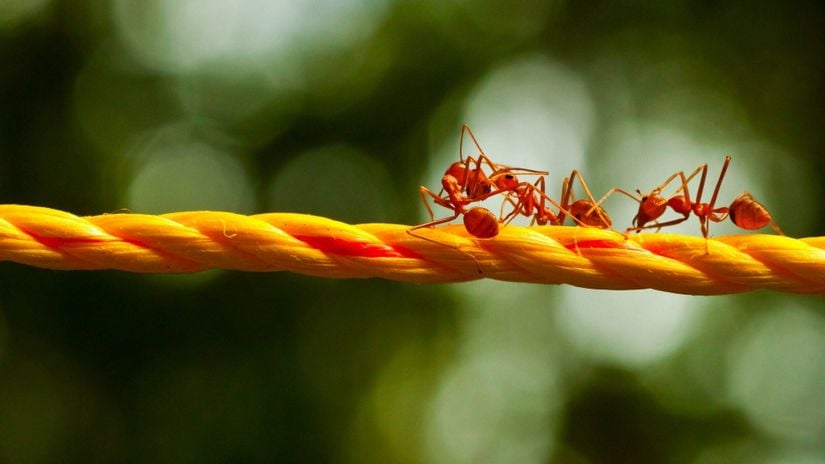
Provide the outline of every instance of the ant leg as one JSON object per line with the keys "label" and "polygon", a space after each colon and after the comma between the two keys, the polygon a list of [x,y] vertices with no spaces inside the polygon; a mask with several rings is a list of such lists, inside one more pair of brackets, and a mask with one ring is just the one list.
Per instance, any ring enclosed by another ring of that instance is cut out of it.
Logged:
{"label": "ant leg", "polygon": [[[469,187],[471,176],[474,184],[479,182],[480,178],[481,180],[480,174],[483,174],[481,163],[481,156],[477,159],[471,156],[468,156],[465,165],[466,173],[464,177],[464,182],[462,186],[461,190],[465,192],[468,191],[468,185]],[[474,163],[475,167],[471,167]],[[486,175],[483,176],[486,178]]]}
{"label": "ant leg", "polygon": [[602,197],[602,199],[597,203],[580,173],[576,170],[572,170],[570,178],[571,178],[571,190],[572,186],[573,179],[578,179],[580,184],[583,188],[588,199],[595,206],[589,211],[596,211],[602,224],[609,228],[610,221],[606,217],[604,211],[599,207],[601,203],[606,197]]}
{"label": "ant leg", "polygon": [[721,207],[713,210],[708,214],[708,219],[714,222],[720,223],[724,221],[729,215],[729,208],[725,207]]}
{"label": "ant leg", "polygon": [[521,200],[520,202],[515,203],[514,208],[511,212],[507,214],[508,215],[500,219],[501,224],[506,225],[513,221],[517,217],[523,208]]}
{"label": "ant leg", "polygon": [[466,133],[468,134],[474,143],[479,152],[479,156],[484,156],[486,159],[486,155],[481,147],[474,134],[470,128],[466,123],[462,125],[460,140],[459,149],[460,160],[463,161],[463,141]]}
{"label": "ant leg", "polygon": [[468,134],[479,152],[477,163],[477,169],[480,169],[482,163],[486,164],[494,172],[502,169],[510,171],[515,174],[524,174],[547,175],[548,171],[541,171],[524,168],[516,168],[499,164],[492,162],[481,147],[480,144],[472,131],[466,123],[462,127],[460,141],[460,160],[463,160],[463,142],[465,133]]}
{"label": "ant leg", "polygon": [[783,236],[785,235],[780,229],[776,223],[772,220],[771,220],[769,224],[774,229],[776,233]]}
{"label": "ant leg", "polygon": [[442,224],[450,222],[456,219],[461,213],[457,208],[453,216],[441,218],[442,219],[435,220],[422,224],[412,227],[406,231],[413,235],[412,231],[419,229],[431,227]]}
{"label": "ant leg", "polygon": [[459,247],[443,243],[416,233],[414,231],[422,228],[434,226],[438,224],[449,222],[457,218],[459,214],[457,211],[456,214],[452,217],[445,218],[416,226],[406,230],[406,233],[414,237],[442,246],[454,249],[472,258],[476,265],[479,274],[483,274],[480,263],[476,257],[469,253],[459,248]]}
{"label": "ant leg", "polygon": [[716,185],[709,205],[709,209],[713,210],[718,194],[721,184],[729,165],[731,158],[730,156],[726,156]]}
{"label": "ant leg", "polygon": [[709,222],[707,217],[700,217],[700,223],[701,231],[705,240],[705,244],[706,254],[707,256],[709,253],[709,238],[708,240],[709,232]]}
{"label": "ant leg", "polygon": [[690,177],[692,179],[701,170],[701,174],[700,183],[697,192],[697,197],[695,203],[700,203],[704,188],[706,180],[707,174],[707,169],[708,167],[706,163],[704,163],[698,167]]}
{"label": "ant leg", "polygon": [[[521,187],[522,196],[519,197],[519,201],[517,205],[519,211],[527,216],[531,216],[531,221],[529,225],[533,226],[538,220],[539,215],[543,215],[546,209],[545,207],[546,199],[550,198],[544,194],[546,187],[545,176],[540,176],[532,185],[528,182],[523,182],[518,185]],[[536,200],[536,195],[539,195],[540,199]],[[534,208],[536,211],[535,215],[533,212]]]}
{"label": "ant leg", "polygon": [[[479,155],[479,163],[484,163],[492,169],[494,175],[503,175],[507,174],[516,175],[532,175],[545,176],[549,174],[549,171],[538,170],[527,168],[510,166],[493,162],[485,155]],[[491,177],[495,177],[492,174]]]}
{"label": "ant leg", "polygon": [[625,234],[632,231],[639,232],[648,229],[657,229],[657,231],[664,227],[666,227],[679,224],[685,221],[689,218],[689,215],[685,215],[684,217],[660,223],[656,223],[651,225],[639,227],[633,227],[626,229]]}
{"label": "ant leg", "polygon": [[[683,180],[685,179],[683,171],[678,171],[673,174],[664,181],[664,182],[654,189],[654,191],[662,192],[675,178],[680,176]],[[684,187],[680,187],[680,188],[677,192],[682,189]]]}
{"label": "ant leg", "polygon": [[[531,220],[529,225],[532,226],[537,223],[541,214],[543,223],[548,218],[544,218],[546,210],[546,201],[549,200],[552,204],[552,199],[545,194],[546,188],[546,181],[544,176],[540,176],[533,184],[525,183],[524,191],[530,195],[526,195],[521,201],[521,205],[526,215],[532,215]],[[533,209],[537,211],[533,215]],[[537,202],[536,194],[539,198]]]}
{"label": "ant leg", "polygon": [[[514,201],[511,197],[512,191],[505,196],[504,200],[501,205],[499,217],[501,218],[499,222],[506,223],[513,219],[510,216],[518,213],[520,207],[520,203]],[[505,207],[508,203],[514,207],[514,211],[509,213],[508,213],[506,217],[510,219],[505,222],[505,211],[504,213]]]}
{"label": "ant leg", "polygon": [[562,183],[561,200],[560,213],[558,217],[559,224],[563,224],[564,220],[569,213],[568,213],[567,209],[570,205],[570,199],[572,192],[572,182],[568,177],[564,178]]}
{"label": "ant leg", "polygon": [[641,202],[641,199],[619,188],[612,188],[605,193],[602,198],[601,198],[585,213],[588,215],[592,214],[596,209],[600,207],[603,202],[614,193],[621,193],[637,202]]}
{"label": "ant leg", "polygon": [[556,219],[558,223],[553,225],[563,225],[564,219],[568,216],[579,226],[584,227],[588,226],[571,214],[569,210],[569,206],[570,194],[572,190],[572,183],[566,177],[563,182],[562,190],[564,199],[563,199],[562,204],[557,203],[548,195],[546,193],[543,187],[537,192],[542,198],[542,202],[547,201],[560,211]]}
{"label": "ant leg", "polygon": [[[434,214],[427,200],[428,196],[433,199],[433,202],[439,205],[451,209],[455,208],[447,200],[438,195],[437,195],[430,190],[421,185],[419,191],[422,201],[425,205],[431,218],[431,221],[434,220]],[[457,212],[456,217],[459,216]]]}

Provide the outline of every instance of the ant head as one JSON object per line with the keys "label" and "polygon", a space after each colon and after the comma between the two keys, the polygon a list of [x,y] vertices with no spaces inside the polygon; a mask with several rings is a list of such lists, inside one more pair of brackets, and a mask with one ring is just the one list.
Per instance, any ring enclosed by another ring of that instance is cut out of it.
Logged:
{"label": "ant head", "polygon": [[466,178],[468,169],[464,162],[453,162],[448,168],[445,172],[445,176],[449,175],[455,178],[458,184],[463,184]]}
{"label": "ant head", "polygon": [[493,181],[497,188],[501,190],[509,190],[515,188],[519,183],[517,176],[507,171],[499,173],[497,173],[491,176],[491,181]]}
{"label": "ant head", "polygon": [[667,207],[667,200],[660,195],[656,190],[643,197],[640,203],[640,213],[645,213],[642,215],[651,220],[653,220],[661,216],[665,211]]}
{"label": "ant head", "polygon": [[442,188],[449,193],[451,192],[455,193],[461,191],[461,182],[454,176],[448,173],[443,176],[441,181],[442,183]]}
{"label": "ant head", "polygon": [[639,228],[643,227],[648,223],[652,221],[652,218],[646,214],[641,208],[640,210],[633,219],[632,223],[633,227],[639,227]]}

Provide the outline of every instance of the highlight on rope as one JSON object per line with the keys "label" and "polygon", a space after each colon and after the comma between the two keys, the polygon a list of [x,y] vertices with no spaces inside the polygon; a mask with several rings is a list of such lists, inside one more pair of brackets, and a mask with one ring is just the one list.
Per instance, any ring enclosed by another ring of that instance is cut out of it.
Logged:
{"label": "highlight on rope", "polygon": [[[497,164],[484,151],[467,125],[461,131],[458,160],[446,167],[438,193],[422,185],[418,191],[431,219],[420,225],[374,224],[350,225],[317,216],[289,213],[272,213],[247,216],[225,212],[199,211],[149,215],[127,213],[81,217],[48,208],[19,205],[0,205],[0,259],[43,268],[72,270],[115,269],[133,272],[192,272],[213,268],[250,271],[283,271],[337,278],[376,277],[413,282],[456,282],[485,278],[519,282],[572,285],[600,289],[654,289],[687,294],[710,295],[765,289],[797,293],[825,294],[825,237],[798,239],[786,237],[763,205],[745,191],[726,206],[717,205],[719,190],[732,158],[726,156],[709,201],[703,202],[709,165],[701,164],[688,175],[678,170],[647,193],[612,188],[597,200],[577,169],[564,179],[558,202],[546,192],[548,171]],[[638,211],[625,230],[613,230],[614,221],[601,205],[616,192],[638,203]],[[709,226],[728,219],[741,229],[756,230],[770,225],[778,235],[748,234],[710,238]],[[660,230],[687,221],[692,215],[698,219],[701,237],[665,233]],[[468,135],[478,153],[465,157],[463,143]],[[482,205],[487,200],[501,201],[498,214]],[[519,216],[531,221],[527,227],[511,224]],[[437,215],[430,203],[449,212]],[[447,225],[461,216],[464,225]],[[584,197],[576,199],[576,182]],[[695,192],[690,186],[699,177]]]}

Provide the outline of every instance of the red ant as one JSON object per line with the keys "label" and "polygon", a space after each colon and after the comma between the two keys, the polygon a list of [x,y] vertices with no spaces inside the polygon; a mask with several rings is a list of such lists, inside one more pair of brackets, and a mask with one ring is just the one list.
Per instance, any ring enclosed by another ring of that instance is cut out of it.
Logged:
{"label": "red ant", "polygon": [[[449,166],[441,180],[442,188],[438,195],[424,186],[420,186],[420,194],[432,220],[434,215],[427,200],[428,196],[437,204],[453,211],[453,215],[413,227],[408,232],[421,228],[430,227],[449,222],[464,214],[465,229],[476,238],[491,238],[498,234],[498,220],[492,212],[483,207],[465,208],[468,204],[485,200],[495,195],[512,192],[520,185],[516,174],[529,174],[543,176],[548,172],[506,166],[493,163],[484,152],[468,125],[463,125],[460,138],[459,153],[460,161],[453,163]],[[477,159],[470,156],[465,160],[462,153],[465,133],[469,134],[480,153]],[[489,176],[483,171],[482,166],[488,166],[492,171]]]}
{"label": "red ant", "polygon": [[428,195],[436,204],[453,210],[453,215],[425,223],[411,228],[408,233],[418,229],[434,226],[452,221],[460,215],[464,214],[465,229],[472,235],[478,238],[491,238],[497,235],[499,230],[498,219],[494,214],[484,207],[475,207],[467,210],[466,206],[473,202],[482,201],[492,196],[507,192],[507,190],[496,190],[471,198],[461,194],[461,188],[456,178],[448,173],[442,177],[442,187],[448,196],[444,197],[435,194],[424,186],[420,186],[421,197],[431,217],[435,217],[427,199]]}
{"label": "red ant", "polygon": [[[501,222],[507,224],[520,215],[531,217],[531,221],[530,225],[536,224],[541,225],[551,224],[552,225],[559,225],[563,219],[559,219],[564,208],[547,195],[545,189],[545,179],[543,176],[538,178],[535,183],[523,182],[514,187],[512,191],[507,193],[505,200],[515,208],[506,215],[503,214],[504,203],[502,206]],[[559,215],[553,212],[546,204],[549,203],[560,211]],[[515,200],[511,197],[515,196]]]}
{"label": "red ant", "polygon": [[[518,174],[541,175],[547,175],[548,171],[542,171],[512,167],[495,163],[485,154],[470,127],[464,124],[461,131],[459,146],[459,161],[452,163],[445,172],[445,176],[452,176],[456,181],[459,187],[457,191],[464,194],[471,199],[478,199],[490,193],[495,189],[504,189],[511,188],[519,182],[515,177]],[[479,152],[478,159],[469,156],[465,159],[463,155],[463,143],[465,134],[469,134]],[[482,165],[490,168],[491,172],[489,177],[482,169]],[[443,195],[447,189],[443,186],[438,196]],[[444,181],[442,177],[442,186]]]}
{"label": "red ant", "polygon": [[[569,178],[564,179],[562,189],[562,202],[561,206],[545,193],[545,180],[542,176],[533,184],[525,182],[518,185],[512,193],[508,193],[507,201],[514,206],[513,210],[501,219],[503,223],[508,223],[519,215],[532,216],[530,225],[536,224],[541,225],[562,225],[568,215],[577,225],[604,228],[609,228],[612,224],[608,215],[600,206],[601,201],[596,202],[578,171],[574,170]],[[589,199],[573,200],[573,182],[576,178],[580,181]],[[559,211],[557,215],[545,204],[549,203]],[[511,196],[516,196],[516,200],[512,200]]]}
{"label": "red ant", "polygon": [[[709,222],[723,222],[728,216],[737,227],[753,231],[769,224],[779,235],[784,235],[763,205],[756,201],[749,192],[744,192],[734,199],[728,207],[716,207],[716,201],[721,184],[731,160],[731,156],[726,156],[709,204],[701,201],[706,180],[708,167],[706,163],[702,164],[687,177],[680,171],[670,176],[664,183],[650,191],[646,196],[637,189],[638,197],[616,188],[607,193],[619,192],[639,202],[639,209],[633,220],[633,227],[627,229],[627,232],[634,231],[638,232],[645,229],[666,227],[684,222],[692,213],[699,219],[703,238],[708,239]],[[674,195],[666,198],[661,195],[662,190],[678,176],[681,181],[681,185]],[[688,184],[701,171],[701,176],[696,201],[691,202]],[[669,207],[683,217],[661,223],[655,222]],[[653,220],[654,225],[645,225]],[[681,190],[684,195],[678,195]]]}
{"label": "red ant", "polygon": [[[577,225],[602,228],[610,228],[612,223],[608,215],[600,206],[606,195],[597,203],[578,170],[573,170],[570,177],[564,179],[562,187],[562,204],[555,203],[545,192],[545,182],[544,177],[540,177],[534,184],[522,183],[507,197],[508,202],[515,206],[514,210],[504,217],[502,222],[508,222],[518,215],[532,216],[531,224],[546,225],[563,225],[565,218],[569,216]],[[578,179],[589,199],[573,200],[573,181]],[[559,210],[559,214],[554,214],[546,205],[547,201]],[[509,197],[513,195],[517,196],[517,201]]]}

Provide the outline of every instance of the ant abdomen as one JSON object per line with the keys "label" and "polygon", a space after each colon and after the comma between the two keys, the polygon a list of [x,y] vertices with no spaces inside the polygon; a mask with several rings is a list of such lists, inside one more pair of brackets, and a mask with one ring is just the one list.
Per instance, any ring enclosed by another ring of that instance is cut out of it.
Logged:
{"label": "ant abdomen", "polygon": [[732,202],[729,208],[729,216],[732,222],[739,227],[744,229],[751,230],[759,229],[773,222],[770,213],[766,210],[764,206],[754,199],[750,193],[744,192]]}
{"label": "ant abdomen", "polygon": [[498,218],[488,209],[481,207],[475,207],[464,213],[463,219],[466,230],[475,237],[480,238],[491,238],[497,236],[499,232],[499,225]]}

